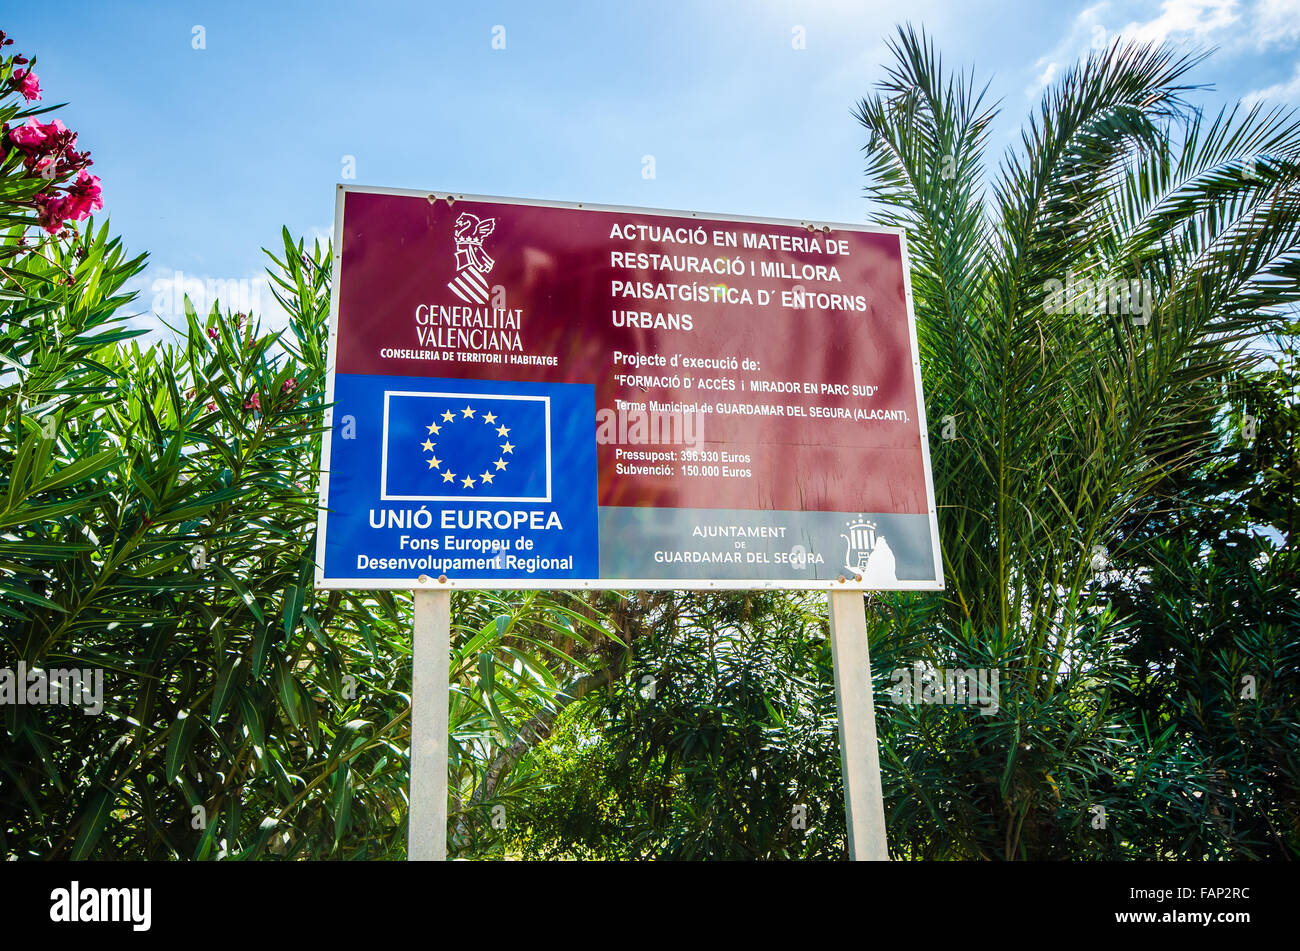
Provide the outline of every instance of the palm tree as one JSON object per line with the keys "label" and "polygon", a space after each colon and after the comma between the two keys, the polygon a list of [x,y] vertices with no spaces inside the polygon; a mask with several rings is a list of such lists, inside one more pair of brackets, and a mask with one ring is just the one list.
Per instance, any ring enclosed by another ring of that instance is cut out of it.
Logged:
{"label": "palm tree", "polygon": [[[1204,115],[1186,102],[1188,71],[1204,57],[1120,40],[1067,71],[1048,91],[991,179],[986,176],[989,131],[996,112],[970,74],[946,74],[931,40],[904,26],[890,45],[897,62],[854,114],[867,131],[867,190],[882,223],[906,229],[932,445],[947,589],[937,624],[953,642],[976,648],[1023,688],[1019,707],[1005,711],[1019,738],[1031,715],[1086,673],[1080,654],[1095,636],[1097,576],[1125,541],[1124,522],[1160,506],[1162,487],[1173,474],[1198,463],[1225,385],[1257,360],[1250,347],[1300,300],[1300,125],[1294,113],[1260,105]],[[1016,773],[1030,767],[1025,742],[1011,741],[989,756],[990,800],[1004,857],[1025,854],[1026,818],[1044,803],[1023,790],[1060,788]],[[1073,739],[1076,753],[1112,742],[1102,715]],[[987,854],[988,849],[967,843],[956,854]],[[918,792],[904,770],[899,793]],[[891,616],[918,599],[898,598]]]}

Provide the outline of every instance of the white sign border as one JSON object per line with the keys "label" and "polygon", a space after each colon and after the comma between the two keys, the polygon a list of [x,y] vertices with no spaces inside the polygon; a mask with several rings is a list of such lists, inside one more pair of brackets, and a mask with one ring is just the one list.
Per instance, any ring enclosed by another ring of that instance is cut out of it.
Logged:
{"label": "white sign border", "polygon": [[[327,348],[324,429],[322,437],[314,585],[317,590],[434,590],[456,588],[482,590],[777,590],[941,591],[945,588],[932,471],[906,235],[903,228],[874,227],[841,222],[802,220],[577,202],[554,201],[386,187],[337,184],[333,238],[329,335]],[[935,579],[931,580],[900,580],[885,588],[847,578],[843,583],[835,579],[800,580],[702,579],[508,579],[438,580],[424,574],[414,579],[324,578],[324,564],[338,336],[338,312],[341,283],[342,230],[345,200],[347,193],[420,197],[432,202],[443,200],[530,206],[776,225],[808,229],[896,235],[899,240],[928,511]]]}

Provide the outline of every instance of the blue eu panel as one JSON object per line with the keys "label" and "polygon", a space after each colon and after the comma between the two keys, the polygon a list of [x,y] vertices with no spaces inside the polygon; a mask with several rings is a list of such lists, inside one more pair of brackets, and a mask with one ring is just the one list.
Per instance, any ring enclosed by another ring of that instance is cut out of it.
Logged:
{"label": "blue eu panel", "polygon": [[[598,574],[594,386],[588,385],[342,375],[336,376],[325,556],[326,579],[412,579],[423,573],[465,580],[479,577],[500,579],[595,578]],[[480,571],[441,570],[442,559],[497,553],[508,543],[511,555],[558,559],[572,557],[572,567],[509,568],[504,561]],[[367,567],[370,559],[407,559],[392,566]],[[476,548],[463,545],[474,538],[486,542]]]}

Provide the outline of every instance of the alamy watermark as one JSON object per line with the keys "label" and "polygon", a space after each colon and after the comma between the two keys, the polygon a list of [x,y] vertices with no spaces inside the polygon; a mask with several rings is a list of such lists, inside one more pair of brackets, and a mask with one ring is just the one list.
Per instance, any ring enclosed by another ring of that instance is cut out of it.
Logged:
{"label": "alamy watermark", "polygon": [[160,278],[153,281],[151,288],[153,294],[152,309],[155,314],[166,316],[179,316],[184,314],[184,301],[187,295],[200,318],[207,314],[217,300],[227,309],[244,314],[261,314],[264,282],[259,278],[223,279],[189,277],[177,269],[171,278]]}
{"label": "alamy watermark", "polygon": [[[596,440],[598,444],[646,446],[682,446],[689,450],[700,450],[704,440],[704,415],[692,404],[655,401],[635,402],[616,399],[614,408],[604,407],[596,412]],[[625,455],[628,460],[648,462],[676,461],[676,454],[671,452],[659,453],[637,452]],[[626,457],[620,452],[620,459]]]}
{"label": "alamy watermark", "polygon": [[51,905],[49,913],[50,921],[57,923],[129,923],[136,932],[149,931],[151,926],[152,889],[148,887],[82,887],[79,881],[73,880],[67,888],[56,888],[50,892]]}
{"label": "alamy watermark", "polygon": [[1132,315],[1132,324],[1142,326],[1149,322],[1153,308],[1154,290],[1152,283],[1146,280],[1109,277],[1090,279],[1077,277],[1071,272],[1067,272],[1065,281],[1050,279],[1042,286],[1046,295],[1042,308],[1049,314],[1076,314],[1081,315],[1103,313]]}
{"label": "alamy watermark", "polygon": [[929,704],[965,705],[978,706],[982,715],[995,715],[1000,707],[999,670],[983,668],[959,669],[936,668],[918,660],[910,666],[896,669],[891,676],[892,686],[888,692],[891,701],[900,705]]}
{"label": "alamy watermark", "polygon": [[21,660],[15,668],[0,668],[0,705],[69,705],[81,706],[87,715],[99,714],[103,709],[103,668],[71,669],[30,667]]}

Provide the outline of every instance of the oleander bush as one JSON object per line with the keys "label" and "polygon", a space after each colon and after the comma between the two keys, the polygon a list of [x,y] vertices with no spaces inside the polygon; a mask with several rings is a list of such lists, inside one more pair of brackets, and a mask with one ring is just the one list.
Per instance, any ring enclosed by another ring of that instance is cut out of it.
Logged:
{"label": "oleander bush", "polygon": [[[0,668],[102,670],[102,711],[88,715],[85,704],[0,704],[5,739],[0,751],[0,853],[9,858],[401,857],[405,847],[411,613],[409,599],[382,593],[316,592],[312,586],[330,265],[329,249],[284,239],[269,269],[288,330],[267,333],[257,315],[187,309],[174,341],[141,344],[124,286],[144,265],[88,215],[99,204],[99,182],[85,183],[87,156],[59,120],[43,124],[26,105],[39,92],[12,55],[0,71],[4,157],[0,172],[0,538]],[[466,803],[452,814],[457,821],[519,793],[529,778],[506,769],[493,776],[493,797],[478,795],[490,757],[513,738],[509,731],[554,705],[564,671],[583,671],[608,642],[594,606],[539,594],[507,599],[485,592],[456,594],[452,791]],[[485,848],[460,837],[454,844],[468,855]]]}

